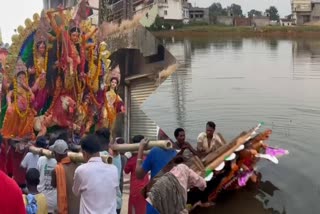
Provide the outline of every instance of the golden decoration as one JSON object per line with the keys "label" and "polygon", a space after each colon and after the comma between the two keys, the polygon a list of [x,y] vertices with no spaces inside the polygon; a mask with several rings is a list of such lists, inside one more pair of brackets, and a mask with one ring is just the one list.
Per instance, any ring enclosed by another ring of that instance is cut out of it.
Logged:
{"label": "golden decoration", "polygon": [[14,43],[18,42],[19,36],[20,35],[14,34],[11,38],[12,42]]}
{"label": "golden decoration", "polygon": [[25,25],[27,29],[28,28],[31,27],[32,23],[32,20],[29,18],[28,17],[25,21]]}
{"label": "golden decoration", "polygon": [[24,30],[24,27],[20,25],[21,26],[18,26],[17,30],[19,34],[22,34]]}
{"label": "golden decoration", "polygon": [[39,21],[40,19],[40,15],[37,13],[36,12],[33,16],[33,20],[35,21]]}
{"label": "golden decoration", "polygon": [[38,28],[40,20],[39,15],[34,13],[33,17],[34,21],[30,20],[32,19],[26,19],[25,21],[26,27],[25,29],[22,25],[18,26],[17,31],[20,34],[16,34],[11,37],[12,43],[9,49],[9,54],[7,63],[8,67],[8,71],[7,69],[9,79],[12,81],[14,77],[14,73],[15,65],[17,61],[20,50],[24,42],[30,34],[34,32]]}

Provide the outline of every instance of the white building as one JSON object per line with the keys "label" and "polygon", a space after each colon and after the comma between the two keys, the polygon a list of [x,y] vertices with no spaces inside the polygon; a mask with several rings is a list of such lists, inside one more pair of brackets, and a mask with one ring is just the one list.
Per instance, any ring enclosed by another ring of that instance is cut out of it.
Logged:
{"label": "white building", "polygon": [[156,4],[158,5],[159,13],[159,17],[163,18],[166,20],[177,21],[181,21],[184,23],[188,23],[189,21],[189,6],[187,0],[158,0]]}
{"label": "white building", "polygon": [[311,0],[292,0],[291,3],[293,18],[296,22],[295,24],[303,24],[310,21],[310,17],[312,9],[312,4]]}

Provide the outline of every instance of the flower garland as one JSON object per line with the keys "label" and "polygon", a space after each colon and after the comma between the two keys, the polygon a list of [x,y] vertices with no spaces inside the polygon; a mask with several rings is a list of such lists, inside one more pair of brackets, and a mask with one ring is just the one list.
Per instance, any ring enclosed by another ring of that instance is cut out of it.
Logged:
{"label": "flower garland", "polygon": [[[93,84],[95,81],[99,81],[99,76],[101,69],[101,55],[99,52],[98,61],[98,65],[96,70],[94,76],[90,82],[89,88],[90,90],[90,96],[92,100],[96,106],[99,106],[100,104],[97,100],[94,94],[93,88]],[[91,59],[90,60],[90,71],[94,71],[94,57],[93,53],[94,51],[92,47],[90,54]]]}
{"label": "flower garland", "polygon": [[30,93],[27,93],[27,108],[24,113],[21,112],[18,105],[18,90],[17,81],[18,80],[14,79],[14,105],[15,109],[18,114],[20,118],[24,118],[28,115],[30,108],[29,109],[30,99]]}

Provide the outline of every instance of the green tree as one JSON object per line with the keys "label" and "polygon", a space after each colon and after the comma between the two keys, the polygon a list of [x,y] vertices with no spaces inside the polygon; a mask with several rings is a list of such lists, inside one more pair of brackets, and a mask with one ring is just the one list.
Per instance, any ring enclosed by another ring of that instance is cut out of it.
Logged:
{"label": "green tree", "polygon": [[254,9],[250,10],[248,13],[248,17],[251,18],[255,16],[262,16],[262,12],[260,11],[258,11]]}
{"label": "green tree", "polygon": [[270,18],[270,20],[279,21],[280,16],[279,16],[277,8],[274,6],[270,6],[270,8],[265,10],[266,14],[268,14]]}
{"label": "green tree", "polygon": [[209,14],[211,17],[216,16],[220,16],[227,15],[227,13],[226,9],[224,9],[220,3],[213,3],[209,8]]}
{"label": "green tree", "polygon": [[243,17],[243,14],[241,6],[236,4],[232,4],[231,6],[227,7],[227,11],[231,14],[230,15],[234,16]]}

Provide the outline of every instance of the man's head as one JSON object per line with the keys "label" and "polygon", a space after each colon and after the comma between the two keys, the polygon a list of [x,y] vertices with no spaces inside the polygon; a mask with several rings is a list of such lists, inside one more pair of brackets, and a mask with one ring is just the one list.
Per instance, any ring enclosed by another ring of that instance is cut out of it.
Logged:
{"label": "man's head", "polygon": [[54,144],[48,148],[53,152],[55,159],[56,157],[57,162],[60,162],[63,158],[67,157],[68,148],[68,144],[66,143],[67,142],[61,139],[57,139],[59,140],[56,140]]}
{"label": "man's head", "polygon": [[30,186],[36,187],[40,182],[40,171],[39,173],[38,169],[34,168],[31,168],[27,171],[26,176],[26,180],[27,186],[32,187]]}
{"label": "man's head", "polygon": [[37,138],[36,141],[36,147],[41,148],[42,148],[46,149],[48,146],[47,140],[46,137],[42,136],[41,136]]}
{"label": "man's head", "polygon": [[99,142],[101,146],[101,149],[108,149],[108,148],[110,141],[110,130],[107,128],[103,128],[96,130],[95,135],[99,138]]}
{"label": "man's head", "polygon": [[178,143],[182,144],[185,143],[185,133],[184,129],[180,128],[178,128],[174,131],[174,135]]}
{"label": "man's head", "polygon": [[99,151],[100,153],[101,147],[99,141],[100,140],[99,137],[93,134],[92,134],[85,136],[80,142],[83,154],[83,156],[86,163],[91,157],[95,157],[99,156]]}
{"label": "man's head", "polygon": [[117,137],[115,140],[117,144],[125,144],[125,142],[123,138],[121,137]]}
{"label": "man's head", "polygon": [[133,144],[140,143],[143,138],[144,140],[144,136],[142,135],[137,135],[132,138],[132,142]]}
{"label": "man's head", "polygon": [[211,136],[212,138],[215,131],[216,126],[214,122],[210,121],[208,123],[207,121],[206,127],[206,131],[207,137],[211,138]]}

